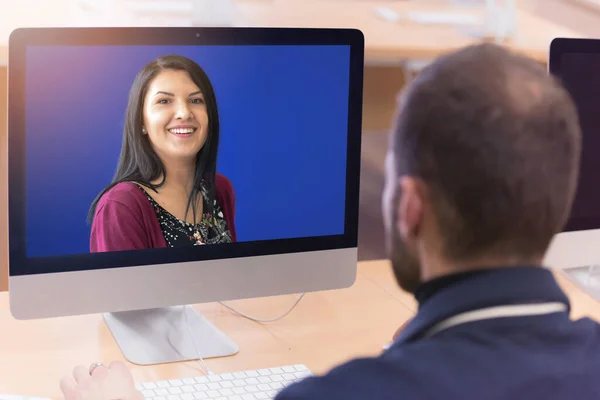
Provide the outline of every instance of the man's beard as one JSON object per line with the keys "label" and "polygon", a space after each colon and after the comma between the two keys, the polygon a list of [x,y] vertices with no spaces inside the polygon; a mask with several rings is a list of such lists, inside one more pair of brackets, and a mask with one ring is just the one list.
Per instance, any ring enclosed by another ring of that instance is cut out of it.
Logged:
{"label": "man's beard", "polygon": [[392,268],[397,281],[401,288],[409,293],[413,293],[422,282],[421,279],[420,263],[418,259],[412,255],[408,248],[402,240],[397,230],[392,228],[387,244],[388,252],[388,256],[391,262]]}

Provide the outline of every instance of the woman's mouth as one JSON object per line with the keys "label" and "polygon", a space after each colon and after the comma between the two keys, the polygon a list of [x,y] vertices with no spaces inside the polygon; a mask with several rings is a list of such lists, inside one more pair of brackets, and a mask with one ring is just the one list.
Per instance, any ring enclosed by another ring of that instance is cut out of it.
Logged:
{"label": "woman's mouth", "polygon": [[169,132],[176,135],[190,135],[194,133],[197,129],[198,128],[171,128],[173,129],[168,129]]}

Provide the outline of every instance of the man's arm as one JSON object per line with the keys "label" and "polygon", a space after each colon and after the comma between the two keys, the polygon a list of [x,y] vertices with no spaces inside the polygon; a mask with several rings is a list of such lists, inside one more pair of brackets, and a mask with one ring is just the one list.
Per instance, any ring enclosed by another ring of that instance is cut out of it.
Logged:
{"label": "man's arm", "polygon": [[379,357],[380,358],[366,358],[353,360],[339,366],[322,376],[310,377],[291,385],[284,389],[277,395],[276,400],[321,400],[342,399],[346,400],[371,399],[384,399],[415,398],[414,386],[408,384],[408,379],[412,374],[399,364]]}

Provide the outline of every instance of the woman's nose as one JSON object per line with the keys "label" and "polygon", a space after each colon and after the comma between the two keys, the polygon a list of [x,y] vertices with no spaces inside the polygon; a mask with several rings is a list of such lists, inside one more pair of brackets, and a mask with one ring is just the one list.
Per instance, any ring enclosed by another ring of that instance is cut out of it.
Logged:
{"label": "woman's nose", "polygon": [[183,103],[179,103],[179,104],[176,111],[176,118],[179,119],[191,119],[193,116],[188,106],[187,102],[181,102]]}

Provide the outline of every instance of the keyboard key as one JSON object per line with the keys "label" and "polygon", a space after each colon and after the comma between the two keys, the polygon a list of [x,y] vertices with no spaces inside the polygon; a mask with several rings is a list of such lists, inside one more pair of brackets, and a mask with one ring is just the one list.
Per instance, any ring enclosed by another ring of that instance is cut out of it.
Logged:
{"label": "keyboard key", "polygon": [[178,379],[172,379],[174,380],[169,380],[170,385],[173,386],[183,386],[183,381]]}
{"label": "keyboard key", "polygon": [[232,375],[234,374],[226,373],[221,375],[222,379],[226,381],[233,380],[236,378]]}
{"label": "keyboard key", "polygon": [[168,390],[171,395],[175,395],[182,394],[183,392],[180,387],[174,386],[176,387],[170,387]]}
{"label": "keyboard key", "polygon": [[237,373],[233,373],[233,376],[237,379],[243,379],[247,377],[245,373],[243,372],[235,372]]}
{"label": "keyboard key", "polygon": [[286,381],[295,381],[297,379],[295,375],[295,374],[290,373],[286,373],[284,374],[283,375],[283,379]]}
{"label": "keyboard key", "polygon": [[186,386],[182,386],[181,388],[184,393],[194,393],[196,391],[194,387],[195,386],[189,385],[184,385]]}
{"label": "keyboard key", "polygon": [[184,379],[183,380],[183,381],[185,385],[193,385],[197,382],[192,378],[186,378]]}
{"label": "keyboard key", "polygon": [[222,377],[218,375],[209,375],[208,378],[209,381],[212,382],[218,382],[222,381]]}
{"label": "keyboard key", "polygon": [[306,372],[298,372],[295,374],[298,379],[303,379],[311,375],[308,371],[304,371]]}
{"label": "keyboard key", "polygon": [[198,384],[194,385],[194,387],[197,392],[203,392],[208,390],[208,386],[205,384]]}
{"label": "keyboard key", "polygon": [[183,393],[185,394],[181,395],[181,399],[184,400],[194,400],[194,398],[193,394],[189,393]]}
{"label": "keyboard key", "polygon": [[260,374],[256,371],[247,371],[245,372],[248,377],[258,377],[259,375]]}
{"label": "keyboard key", "polygon": [[140,385],[144,388],[142,389],[147,389],[152,390],[157,388],[158,387],[156,383],[154,382],[147,382]]}
{"label": "keyboard key", "polygon": [[270,368],[271,374],[275,374],[275,375],[279,374],[283,374],[284,372],[282,368],[277,367],[275,368]]}

